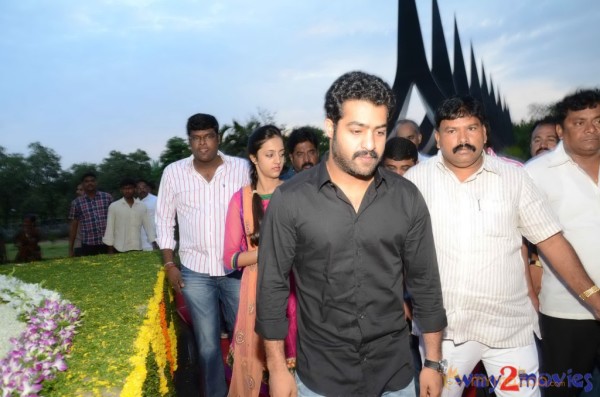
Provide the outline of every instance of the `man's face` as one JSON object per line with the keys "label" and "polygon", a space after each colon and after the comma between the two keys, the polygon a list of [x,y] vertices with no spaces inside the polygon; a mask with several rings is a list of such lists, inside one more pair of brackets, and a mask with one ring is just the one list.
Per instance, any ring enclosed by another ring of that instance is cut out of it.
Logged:
{"label": "man's face", "polygon": [[92,176],[88,176],[84,178],[82,182],[83,188],[86,193],[92,193],[96,191],[97,184],[96,183],[96,178]]}
{"label": "man's face", "polygon": [[443,120],[440,124],[439,129],[435,131],[435,136],[438,146],[442,153],[446,166],[455,172],[462,169],[478,168],[483,160],[482,155],[483,148],[487,138],[486,129],[478,118],[472,116],[456,118],[455,120]]}
{"label": "man's face", "polygon": [[387,109],[384,105],[377,106],[367,101],[359,100],[346,100],[342,106],[342,117],[335,126],[330,118],[326,120],[326,129],[331,142],[330,148],[333,161],[337,167],[347,174],[362,179],[372,177],[384,150],[386,139]]}
{"label": "man's face", "polygon": [[318,152],[314,145],[309,141],[304,141],[296,145],[292,153],[290,153],[290,158],[293,168],[297,172],[313,167],[318,161]]}
{"label": "man's face", "polygon": [[417,130],[415,130],[414,126],[410,124],[401,124],[397,130],[396,135],[398,137],[406,138],[412,142],[418,147],[421,143],[422,137],[421,133]]}
{"label": "man's face", "polygon": [[556,126],[553,124],[539,124],[534,130],[531,135],[530,150],[531,156],[534,157],[542,153],[550,150],[554,148],[558,143],[558,136],[556,130]]}
{"label": "man's face", "polygon": [[382,165],[387,169],[402,176],[412,167],[416,164],[412,159],[400,160],[394,160],[390,158],[383,158]]}
{"label": "man's face", "polygon": [[126,200],[128,200],[133,199],[135,192],[135,186],[133,185],[127,185],[120,188],[121,193]]}
{"label": "man's face", "polygon": [[136,186],[136,192],[137,196],[141,199],[143,199],[149,194],[150,190],[148,186],[145,182],[138,182]]}
{"label": "man's face", "polygon": [[562,125],[557,125],[557,132],[562,139],[565,149],[569,154],[586,157],[596,155],[600,150],[600,104],[597,104],[595,108],[589,108],[578,111],[569,111]]}
{"label": "man's face", "polygon": [[193,156],[196,161],[206,163],[212,162],[217,156],[219,141],[218,133],[212,129],[205,130],[191,131],[188,139]]}
{"label": "man's face", "polygon": [[76,188],[76,195],[79,196],[83,196],[85,194],[83,184],[78,184]]}

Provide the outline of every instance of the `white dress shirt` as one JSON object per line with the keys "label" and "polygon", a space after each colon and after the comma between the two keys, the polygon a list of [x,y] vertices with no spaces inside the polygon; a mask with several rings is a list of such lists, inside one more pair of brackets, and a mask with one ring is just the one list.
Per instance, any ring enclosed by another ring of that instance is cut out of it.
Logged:
{"label": "white dress shirt", "polygon": [[[587,173],[580,168],[565,151],[561,141],[554,150],[531,160],[525,166],[526,170],[531,176],[536,184],[547,197],[563,228],[564,235],[574,248],[588,274],[596,284],[600,284],[600,188]],[[544,269],[542,280],[542,288],[540,294],[540,311],[549,316],[566,319],[594,319],[592,312],[566,287],[552,269],[546,265],[545,257],[541,256]]]}
{"label": "white dress shirt", "polygon": [[493,348],[506,348],[524,346],[533,343],[533,332],[539,333],[537,315],[529,299],[525,273],[525,264],[521,255],[522,235],[536,244],[559,232],[560,227],[549,206],[524,170],[498,159],[485,155],[482,167],[464,182],[460,182],[453,172],[445,166],[441,152],[436,156],[410,169],[404,176],[417,185],[426,200],[431,216],[445,308],[449,320],[443,338],[452,340],[457,344],[469,341],[476,341]]}
{"label": "white dress shirt", "polygon": [[146,205],[136,198],[131,208],[124,198],[121,199],[114,202],[108,207],[107,224],[104,236],[102,240],[105,245],[112,246],[119,252],[125,252],[133,250],[141,250],[141,242],[140,231],[143,226],[152,242],[156,237],[155,230],[152,220],[148,217]]}
{"label": "white dress shirt", "polygon": [[223,261],[223,245],[226,214],[229,202],[233,194],[243,186],[250,183],[250,172],[248,160],[229,156],[217,152],[224,162],[217,169],[209,183],[193,167],[193,155],[173,163],[166,167],[161,178],[155,217],[158,238],[157,242],[161,249],[175,249],[176,241],[174,237],[175,215],[177,215],[179,230],[179,254],[183,265],[194,271],[215,276],[225,276]]}
{"label": "white dress shirt", "polygon": [[[144,198],[140,200],[146,205],[149,219],[151,220],[154,226],[155,215],[157,198],[158,197],[150,193],[149,192]],[[148,239],[148,237],[144,229],[142,229],[141,232],[142,249],[145,251],[149,251],[153,250],[152,244],[153,240]]]}

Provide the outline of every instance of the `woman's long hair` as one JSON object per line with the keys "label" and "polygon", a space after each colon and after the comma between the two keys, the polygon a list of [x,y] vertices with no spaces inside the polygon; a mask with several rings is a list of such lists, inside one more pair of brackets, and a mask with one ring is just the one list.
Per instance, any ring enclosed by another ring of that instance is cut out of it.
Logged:
{"label": "woman's long hair", "polygon": [[[257,165],[251,162],[251,170],[250,174],[251,182],[251,186],[253,191],[252,200],[252,211],[254,222],[252,234],[249,236],[251,244],[258,247],[260,232],[260,227],[264,214],[261,196],[256,191],[258,179]],[[265,125],[255,129],[249,137],[247,146],[248,156],[252,155],[256,157],[259,150],[266,141],[274,137],[279,137],[283,139],[281,132],[275,125]]]}

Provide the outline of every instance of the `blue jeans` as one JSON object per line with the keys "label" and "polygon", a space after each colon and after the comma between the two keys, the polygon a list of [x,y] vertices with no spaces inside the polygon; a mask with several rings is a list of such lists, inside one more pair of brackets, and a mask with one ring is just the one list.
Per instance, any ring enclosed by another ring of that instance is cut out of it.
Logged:
{"label": "blue jeans", "polygon": [[[413,379],[408,386],[400,390],[394,391],[387,391],[380,396],[385,397],[416,397],[414,379]],[[297,396],[300,397],[326,397],[316,393],[311,390],[307,387],[303,383],[296,372],[295,377],[297,388]]]}
{"label": "blue jeans", "polygon": [[235,272],[228,276],[218,276],[212,277],[207,274],[197,273],[182,265],[182,277],[184,284],[182,291],[189,311],[191,315],[194,329],[194,333],[199,351],[200,365],[202,376],[202,383],[205,396],[225,397],[228,393],[225,376],[220,341],[220,301],[223,308],[225,320],[229,328],[233,330],[237,314],[239,300],[240,278],[240,272]]}

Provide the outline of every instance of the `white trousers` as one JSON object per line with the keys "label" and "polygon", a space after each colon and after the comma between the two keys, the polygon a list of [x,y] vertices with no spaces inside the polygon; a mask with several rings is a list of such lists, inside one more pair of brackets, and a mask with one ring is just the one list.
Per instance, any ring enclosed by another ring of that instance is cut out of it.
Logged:
{"label": "white trousers", "polygon": [[[539,373],[537,348],[535,342],[528,346],[513,348],[492,348],[475,341],[470,341],[457,345],[451,340],[443,340],[442,345],[442,353],[448,364],[448,371],[445,381],[442,397],[461,397],[464,387],[470,385],[492,389],[498,397],[539,397],[540,395],[537,379]],[[488,376],[477,374],[470,375],[474,368],[479,361],[483,362]]]}

